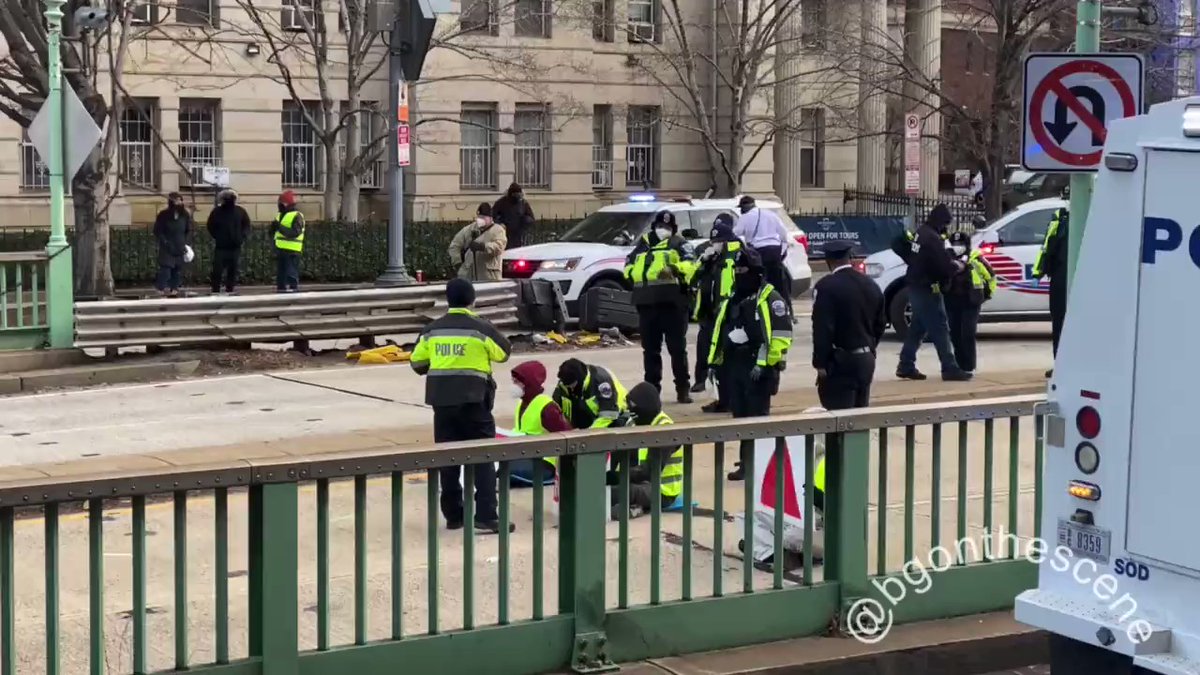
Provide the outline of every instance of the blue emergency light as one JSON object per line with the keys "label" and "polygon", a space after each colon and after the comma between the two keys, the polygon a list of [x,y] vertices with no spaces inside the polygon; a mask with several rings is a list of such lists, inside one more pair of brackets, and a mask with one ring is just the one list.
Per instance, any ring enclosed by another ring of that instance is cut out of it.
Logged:
{"label": "blue emergency light", "polygon": [[655,195],[651,194],[634,194],[629,196],[629,201],[634,202],[652,202],[656,200]]}

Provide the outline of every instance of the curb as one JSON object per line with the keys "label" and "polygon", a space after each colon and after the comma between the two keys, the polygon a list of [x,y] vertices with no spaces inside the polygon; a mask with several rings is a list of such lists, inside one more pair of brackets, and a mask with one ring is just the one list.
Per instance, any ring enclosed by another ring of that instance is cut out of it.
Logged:
{"label": "curb", "polygon": [[85,387],[100,385],[160,381],[184,377],[194,372],[199,366],[199,360],[176,362],[117,365],[80,366],[55,369],[26,371],[0,375],[0,394],[27,394],[51,389]]}

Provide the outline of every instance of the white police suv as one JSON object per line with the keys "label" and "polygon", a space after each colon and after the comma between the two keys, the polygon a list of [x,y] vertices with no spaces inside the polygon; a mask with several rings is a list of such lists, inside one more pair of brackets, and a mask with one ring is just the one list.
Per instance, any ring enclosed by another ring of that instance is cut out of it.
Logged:
{"label": "white police suv", "polygon": [[[1023,204],[988,225],[977,229],[972,238],[972,247],[978,249],[997,274],[997,290],[993,298],[983,305],[980,322],[1049,321],[1049,280],[1033,278],[1032,270],[1052,216],[1057,209],[1069,205],[1063,199],[1041,199]],[[889,323],[901,338],[906,333],[911,315],[905,283],[906,264],[889,248],[869,256],[862,262],[862,271],[873,280],[884,293]]]}
{"label": "white police suv", "polygon": [[[554,242],[526,246],[506,251],[503,260],[503,277],[511,279],[539,278],[555,281],[560,285],[571,315],[578,316],[578,304],[582,294],[593,287],[628,288],[623,276],[625,260],[636,242],[649,228],[655,214],[661,210],[671,211],[676,217],[680,234],[697,246],[707,239],[717,214],[724,213],[737,217],[737,199],[694,199],[684,196],[638,194],[630,196],[628,201],[603,207],[583,219]],[[812,272],[808,262],[809,243],[806,234],[796,226],[778,202],[759,200],[758,207],[775,211],[793,232],[784,263],[792,280],[792,294],[797,296],[807,291],[811,284]]]}

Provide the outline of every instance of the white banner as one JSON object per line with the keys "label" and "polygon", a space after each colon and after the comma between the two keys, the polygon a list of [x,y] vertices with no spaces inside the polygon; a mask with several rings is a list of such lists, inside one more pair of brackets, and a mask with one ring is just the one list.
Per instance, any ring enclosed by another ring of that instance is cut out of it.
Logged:
{"label": "white banner", "polygon": [[[754,540],[751,544],[754,559],[761,562],[774,554],[774,530],[776,503],[775,486],[776,482],[775,439],[756,439],[754,453],[753,497],[755,506],[754,519]],[[804,505],[805,455],[805,437],[785,438],[786,450],[784,457],[784,489],[782,499],[784,511],[784,549],[799,553],[803,551],[804,535],[803,512]],[[822,437],[818,436],[814,452],[818,465],[824,450]],[[814,535],[822,524],[819,517],[814,525]],[[820,536],[815,536],[816,542],[821,542]]]}

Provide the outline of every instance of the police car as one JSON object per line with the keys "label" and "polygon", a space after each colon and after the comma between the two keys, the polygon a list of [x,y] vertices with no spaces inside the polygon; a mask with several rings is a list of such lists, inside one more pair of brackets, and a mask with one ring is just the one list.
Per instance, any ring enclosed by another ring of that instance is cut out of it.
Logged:
{"label": "police car", "polygon": [[[697,245],[707,240],[714,220],[722,212],[738,217],[737,199],[694,199],[684,196],[640,194],[630,196],[628,201],[603,207],[583,219],[554,242],[526,246],[506,251],[503,258],[503,277],[511,279],[535,278],[552,280],[560,285],[571,315],[577,316],[579,299],[590,288],[598,287],[628,289],[623,273],[626,258],[639,238],[648,230],[655,214],[661,210],[668,210],[675,215],[680,235]],[[812,273],[808,262],[809,242],[805,232],[796,227],[780,203],[760,200],[757,206],[776,212],[793,233],[784,264],[792,280],[792,293],[796,297],[809,289]]]}
{"label": "police car", "polygon": [[[1033,279],[1032,270],[1054,212],[1069,205],[1063,199],[1041,199],[1023,204],[990,224],[978,229],[972,236],[972,247],[980,250],[984,259],[991,265],[997,275],[997,289],[993,298],[983,305],[980,322],[1049,321],[1049,279]],[[862,271],[875,281],[884,294],[889,322],[900,337],[905,336],[911,315],[905,283],[906,264],[890,248],[868,256],[863,262]]]}

